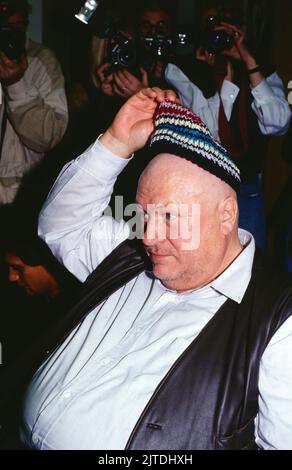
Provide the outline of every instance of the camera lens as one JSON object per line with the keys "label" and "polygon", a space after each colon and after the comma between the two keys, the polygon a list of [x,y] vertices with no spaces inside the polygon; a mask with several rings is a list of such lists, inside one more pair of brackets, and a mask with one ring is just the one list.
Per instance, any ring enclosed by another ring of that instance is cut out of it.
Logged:
{"label": "camera lens", "polygon": [[133,48],[128,45],[124,45],[122,48],[121,46],[117,52],[117,55],[119,64],[123,66],[124,67],[128,67],[134,63],[135,59],[135,52]]}
{"label": "camera lens", "polygon": [[234,38],[231,36],[225,31],[218,31],[213,30],[205,32],[203,40],[203,47],[209,52],[215,53],[216,54],[220,53],[225,50],[228,50],[233,46],[234,42]]}
{"label": "camera lens", "polygon": [[233,39],[229,34],[224,31],[214,31],[213,40],[214,49],[219,52],[225,50],[226,50],[231,48],[233,43]]}

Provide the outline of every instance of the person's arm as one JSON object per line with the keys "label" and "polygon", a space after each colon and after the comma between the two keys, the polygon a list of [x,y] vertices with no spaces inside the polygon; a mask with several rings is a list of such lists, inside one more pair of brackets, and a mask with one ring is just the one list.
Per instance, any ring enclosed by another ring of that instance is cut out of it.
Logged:
{"label": "person's arm", "polygon": [[75,160],[65,166],[54,185],[42,210],[39,217],[39,234],[49,246],[55,256],[79,279],[84,281],[88,275],[112,250],[116,246],[128,236],[127,228],[123,222],[118,222],[107,216],[103,216],[103,212],[109,204],[110,199],[117,176],[127,164],[127,160],[120,158],[106,149],[98,139],[88,150]]}
{"label": "person's arm", "polygon": [[259,379],[259,411],[256,426],[256,443],[261,449],[268,450],[292,450],[292,317],[290,317],[278,330],[272,338],[261,359]]}
{"label": "person's arm", "polygon": [[256,87],[251,90],[254,99],[252,104],[252,108],[256,115],[261,132],[264,135],[285,135],[289,129],[291,118],[291,111],[284,92],[283,82],[282,81],[276,72],[265,79]]}
{"label": "person's arm", "polygon": [[283,84],[276,72],[266,79],[262,73],[260,65],[252,54],[245,45],[245,35],[240,29],[233,25],[222,22],[218,30],[224,30],[234,37],[234,46],[229,50],[224,51],[222,54],[226,57],[241,61],[244,65],[248,74],[252,94],[254,99],[252,104],[252,108],[256,115],[262,135],[284,135],[288,131],[291,118],[291,112],[287,100],[285,96]]}
{"label": "person's arm", "polygon": [[[64,80],[60,66],[56,58],[50,50],[44,48],[34,55],[28,57],[28,61],[29,65],[22,78],[12,83],[4,84],[4,91],[6,96],[7,110],[7,114],[8,118],[23,144],[27,147],[37,152],[42,153],[52,149],[62,138],[66,130],[68,119],[68,112],[64,86]],[[9,66],[8,62],[6,57],[7,67]]]}
{"label": "person's arm", "polygon": [[108,130],[83,154],[64,168],[51,191],[45,205],[40,214],[39,223],[39,234],[47,243],[57,258],[79,279],[84,280],[87,276],[112,250],[116,246],[129,235],[129,230],[123,221],[118,222],[107,216],[103,216],[103,212],[108,205],[116,178],[126,165],[130,155],[145,145],[153,129],[153,118],[157,103],[167,98],[175,101],[175,96],[174,92],[155,89],[145,89],[127,101],[120,110]]}

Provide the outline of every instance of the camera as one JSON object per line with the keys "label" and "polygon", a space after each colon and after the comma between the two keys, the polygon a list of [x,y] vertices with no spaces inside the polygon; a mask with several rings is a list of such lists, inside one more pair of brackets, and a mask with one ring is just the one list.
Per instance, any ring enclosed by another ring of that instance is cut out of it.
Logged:
{"label": "camera", "polygon": [[18,11],[15,6],[13,1],[0,1],[0,50],[10,59],[14,60],[15,62],[19,62],[23,53],[25,52],[25,44],[26,36],[24,32],[20,31],[12,26],[8,22],[8,18]]}
{"label": "camera", "polygon": [[207,51],[211,53],[218,54],[222,53],[222,51],[231,49],[234,44],[234,38],[225,31],[223,30],[216,30],[216,26],[220,25],[222,19],[219,17],[212,16],[207,19],[207,25],[205,30],[202,35],[202,45]]}
{"label": "camera", "polygon": [[[186,31],[178,32],[173,38],[158,32],[153,35],[149,35],[139,40],[130,39],[127,35],[122,32],[122,27],[119,18],[112,16],[106,8],[104,1],[86,0],[79,13],[74,16],[84,23],[90,25],[95,34],[99,37],[108,39],[107,57],[104,61],[110,64],[105,73],[106,77],[118,69],[127,68],[137,76],[141,75],[139,68],[141,65],[146,67],[156,60],[164,60],[168,58],[172,55],[175,46],[183,46],[187,44],[189,39]],[[95,15],[96,10],[99,14]]]}
{"label": "camera", "polygon": [[119,69],[124,68],[135,68],[136,64],[136,50],[135,46],[134,41],[130,39],[125,35],[119,31],[115,31],[117,32],[113,35],[111,37],[108,49],[106,61],[110,64],[106,71],[105,75],[107,76]]}
{"label": "camera", "polygon": [[[105,74],[107,76],[119,69],[124,68],[130,68],[135,66],[136,62],[136,49],[133,41],[120,31],[120,22],[118,18],[111,15],[106,9],[104,1],[86,0],[85,4],[75,16],[77,19],[86,24],[90,24],[92,29],[97,36],[101,38],[107,38],[109,41],[106,60],[109,64]],[[97,9],[100,15],[94,15]]]}
{"label": "camera", "polygon": [[167,36],[162,34],[156,34],[151,36],[147,36],[142,39],[140,43],[140,50],[139,54],[144,65],[153,61],[157,60],[166,61],[170,59],[179,51],[181,53],[186,47],[190,47],[193,43],[193,35],[187,26],[182,26],[175,34],[171,36]]}
{"label": "camera", "polygon": [[159,34],[153,36],[143,37],[143,44],[148,53],[152,56],[153,59],[160,59],[162,60],[169,56],[172,50],[174,42],[172,38]]}

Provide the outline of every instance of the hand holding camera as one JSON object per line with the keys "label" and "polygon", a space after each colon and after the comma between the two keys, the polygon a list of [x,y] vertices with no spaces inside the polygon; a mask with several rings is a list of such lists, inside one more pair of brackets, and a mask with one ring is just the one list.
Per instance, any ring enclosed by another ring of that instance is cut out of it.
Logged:
{"label": "hand holding camera", "polygon": [[224,31],[233,38],[233,45],[228,49],[220,53],[228,58],[244,62],[247,70],[250,75],[250,80],[253,87],[257,86],[263,78],[262,74],[255,58],[248,49],[245,44],[245,35],[243,31],[234,25],[222,21],[220,27],[219,25],[217,31]]}
{"label": "hand holding camera", "polygon": [[132,96],[138,92],[142,89],[148,86],[148,75],[146,71],[141,67],[140,68],[141,76],[141,80],[134,75],[128,70],[124,69],[119,70],[113,74],[113,88],[115,93],[120,96],[124,98],[128,98]]}
{"label": "hand holding camera", "polygon": [[2,52],[0,50],[0,81],[4,86],[8,86],[13,84],[19,81],[23,76],[28,66],[27,58],[25,54],[23,54],[18,62],[8,57]]}
{"label": "hand holding camera", "polygon": [[248,69],[256,65],[256,61],[245,45],[245,34],[239,27],[234,24],[229,23],[215,17],[210,17],[208,20],[208,25],[202,36],[202,47],[197,50],[196,58],[199,60],[204,60],[210,65],[214,65],[216,56],[225,56],[234,60],[243,61],[246,65]]}
{"label": "hand holding camera", "polygon": [[251,55],[244,43],[245,39],[245,35],[243,31],[234,25],[229,23],[221,22],[221,24],[215,28],[218,31],[225,31],[232,39],[231,47],[221,52],[223,56],[224,55],[236,60],[240,60],[245,62]]}
{"label": "hand holding camera", "polygon": [[148,75],[146,71],[140,66],[141,80],[134,75],[127,69],[120,69],[108,75],[106,72],[110,64],[106,63],[100,66],[97,71],[98,76],[101,82],[101,88],[104,95],[111,97],[117,95],[122,98],[126,99],[132,96],[143,88],[148,87]]}

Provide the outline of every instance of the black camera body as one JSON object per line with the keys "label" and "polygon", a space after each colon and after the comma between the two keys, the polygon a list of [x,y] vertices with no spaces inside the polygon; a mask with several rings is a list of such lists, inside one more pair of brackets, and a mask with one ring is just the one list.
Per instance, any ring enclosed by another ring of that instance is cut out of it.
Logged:
{"label": "black camera body", "polygon": [[122,33],[117,31],[114,34],[112,30],[109,35],[111,38],[108,50],[107,59],[109,66],[106,72],[107,75],[121,68],[128,68],[135,71],[135,74],[140,74],[139,67],[141,65],[147,69],[153,62],[159,60],[163,61],[168,59],[173,55],[175,46],[184,46],[190,43],[190,35],[183,31],[179,32],[173,37],[157,34],[144,37],[137,43],[132,39],[130,39]]}
{"label": "black camera body", "polygon": [[145,37],[142,40],[141,48],[149,59],[154,61],[157,60],[167,61],[172,58],[178,53],[180,53],[193,45],[194,38],[194,34],[190,25],[180,25],[180,27],[175,31],[173,35],[157,34]]}
{"label": "black camera body", "polygon": [[110,39],[106,60],[109,64],[109,65],[106,71],[106,76],[122,68],[136,68],[136,61],[137,57],[136,52],[136,48],[133,40],[128,38],[128,37],[119,31],[117,31]]}
{"label": "black camera body", "polygon": [[162,60],[166,58],[171,54],[174,43],[173,38],[165,36],[166,35],[157,34],[153,36],[143,37],[143,44],[145,48],[149,53],[152,57],[152,58],[157,60],[161,59]]}
{"label": "black camera body", "polygon": [[20,62],[21,57],[25,50],[25,44],[26,36],[24,32],[20,31],[12,26],[8,22],[8,18],[16,12],[13,1],[0,1],[0,49],[8,58],[13,60],[16,62]]}
{"label": "black camera body", "polygon": [[94,20],[96,21],[92,25],[94,33],[99,37],[108,39],[107,55],[106,60],[109,64],[105,74],[107,76],[116,71],[123,68],[130,68],[135,67],[136,61],[136,49],[134,41],[121,32],[120,22],[118,18],[108,14],[104,14]]}
{"label": "black camera body", "polygon": [[207,26],[205,30],[202,35],[202,46],[209,52],[215,54],[219,54],[226,50],[231,49],[234,44],[234,38],[225,31],[221,30],[216,30],[216,26],[220,25],[221,21],[220,17],[209,17],[208,19]]}

